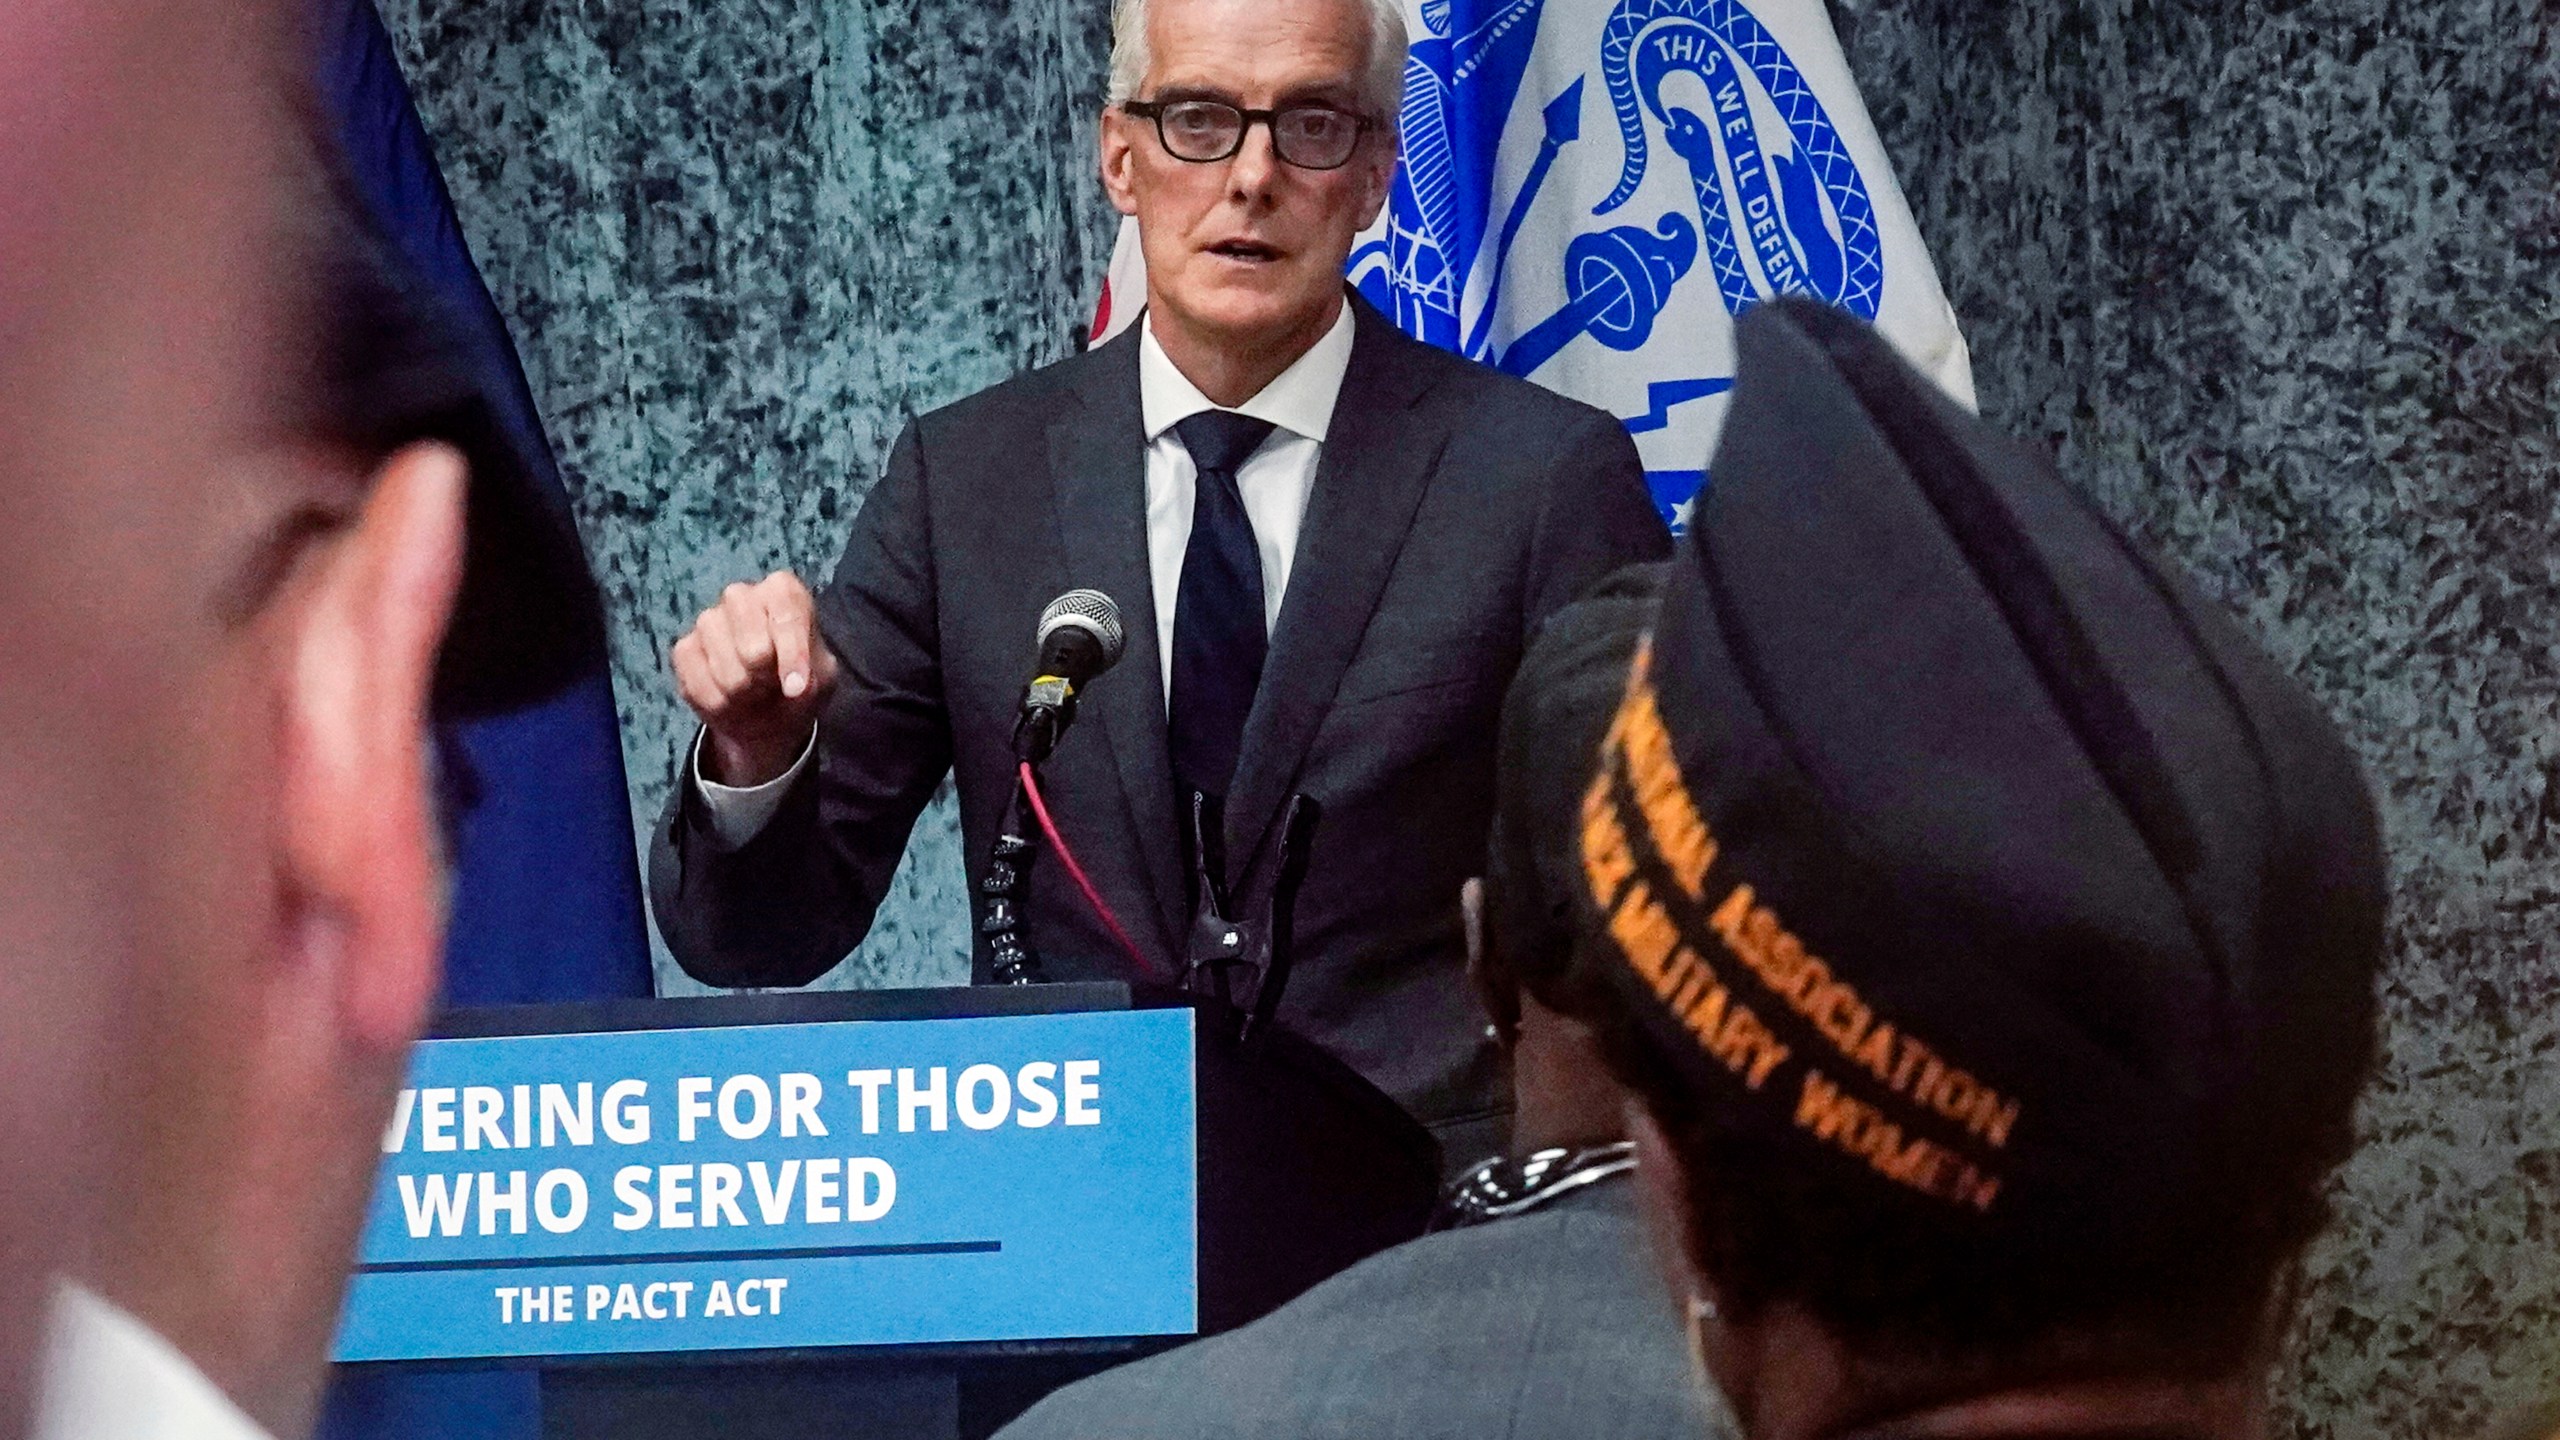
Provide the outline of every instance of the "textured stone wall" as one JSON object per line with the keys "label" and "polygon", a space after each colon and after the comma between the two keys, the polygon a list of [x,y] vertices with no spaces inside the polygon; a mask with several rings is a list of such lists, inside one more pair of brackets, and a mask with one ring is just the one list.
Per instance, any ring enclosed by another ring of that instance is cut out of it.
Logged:
{"label": "textured stone wall", "polygon": [[[2383,1063],[2364,1115],[2369,1144],[2340,1182],[2340,1226],[2317,1251],[2280,1401],[2300,1436],[2458,1437],[2560,1386],[2560,973],[2543,933],[2560,915],[2560,289],[2560,43],[2541,1],[1839,0],[1834,15],[1971,341],[1985,413],[2047,443],[2113,513],[2197,572],[2311,683],[2357,738],[2381,795],[2399,883]],[[637,814],[654,816],[684,727],[664,681],[664,647],[722,582],[782,564],[822,571],[905,417],[1068,350],[1111,234],[1088,162],[1104,49],[1103,0],[728,0],[652,7],[501,0],[386,0],[467,227],[525,354],[617,617],[617,672]],[[963,974],[962,902],[948,808],[930,814],[873,941],[837,977],[848,984],[915,983]]]}

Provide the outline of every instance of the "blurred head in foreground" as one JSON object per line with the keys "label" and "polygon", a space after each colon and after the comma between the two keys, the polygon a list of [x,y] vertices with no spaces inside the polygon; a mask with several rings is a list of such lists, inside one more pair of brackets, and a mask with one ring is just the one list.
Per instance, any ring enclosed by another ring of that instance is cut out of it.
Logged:
{"label": "blurred head in foreground", "polygon": [[2351,1110],[2371,1053],[2385,883],[2376,823],[2358,766],[2324,714],[2216,607],[2125,540],[2035,457],[1951,404],[1860,324],[1807,302],[1777,302],[1741,322],[1739,383],[1706,497],[1579,809],[1586,923],[1606,939],[1597,968],[1621,998],[1603,1046],[1633,1093],[1640,1184],[1702,1361],[1752,1437],[1872,1434],[2247,1435],[2262,1431],[2264,1383],[2299,1252],[2324,1221],[2323,1181],[2351,1147]]}
{"label": "blurred head in foreground", "polygon": [[[12,818],[0,864],[0,1181],[1,1434],[17,1434],[44,1269],[60,1266],[171,1343],[249,1415],[280,1436],[306,1429],[391,1096],[438,988],[443,904],[428,715],[492,708],[548,687],[504,640],[439,651],[459,585],[468,611],[508,555],[494,519],[524,503],[466,363],[370,236],[303,106],[299,39],[262,6],[93,6],[61,0],[0,22],[0,538],[0,784]],[[75,1408],[114,1389],[61,1385],[54,1395]],[[592,617],[593,593],[571,590],[558,608]],[[576,573],[574,547],[538,575]],[[558,529],[514,549],[556,550]]]}
{"label": "blurred head in foreground", "polygon": [[261,105],[264,70],[282,50],[266,6],[26,0],[0,12],[0,816],[0,1274],[0,1437],[21,1432],[47,1272],[77,1245],[102,1156],[94,1091],[116,1007],[148,984],[149,960],[195,942],[195,912],[214,903],[173,884],[171,859],[206,840],[175,761],[195,757],[206,692],[255,644],[224,602],[260,534],[308,481],[284,472],[253,481],[240,467],[263,403],[257,383],[283,324],[259,227],[267,197],[259,170],[276,118]]}

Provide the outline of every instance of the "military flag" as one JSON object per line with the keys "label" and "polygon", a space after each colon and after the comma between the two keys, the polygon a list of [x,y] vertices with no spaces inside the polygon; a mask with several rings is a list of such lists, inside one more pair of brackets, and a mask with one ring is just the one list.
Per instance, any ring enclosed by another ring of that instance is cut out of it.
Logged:
{"label": "military flag", "polygon": [[[1962,402],[1973,403],[1969,356],[1928,254],[1819,0],[1408,0],[1409,53],[1398,116],[1401,161],[1386,212],[1350,255],[1350,279],[1365,297],[1412,335],[1611,411],[1635,437],[1657,502],[1676,526],[1704,479],[1734,372],[1733,320],[1779,293],[1814,295],[1865,320]],[[1124,222],[1092,329],[1095,344],[1133,322],[1144,301],[1144,268],[1132,224]]]}

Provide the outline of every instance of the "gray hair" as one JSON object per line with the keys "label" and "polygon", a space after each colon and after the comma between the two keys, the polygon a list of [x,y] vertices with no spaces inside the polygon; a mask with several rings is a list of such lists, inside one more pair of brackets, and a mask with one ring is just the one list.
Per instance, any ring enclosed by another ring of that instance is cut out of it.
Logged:
{"label": "gray hair", "polygon": [[[1402,0],[1360,0],[1369,20],[1369,57],[1362,93],[1379,117],[1392,125],[1399,111],[1409,39]],[[1136,98],[1152,62],[1147,31],[1151,0],[1114,0],[1108,102],[1114,105]]]}

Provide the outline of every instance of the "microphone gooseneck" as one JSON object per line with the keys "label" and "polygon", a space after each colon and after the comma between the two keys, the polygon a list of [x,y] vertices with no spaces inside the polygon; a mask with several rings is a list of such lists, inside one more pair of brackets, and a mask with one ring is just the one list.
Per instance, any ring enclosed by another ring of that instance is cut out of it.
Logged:
{"label": "microphone gooseneck", "polygon": [[[1125,649],[1125,632],[1116,601],[1096,589],[1074,589],[1059,596],[1045,608],[1036,627],[1034,671],[1023,695],[1013,735],[1018,777],[980,887],[984,901],[980,922],[992,955],[995,980],[1005,984],[1028,984],[1046,979],[1040,960],[1021,931],[1023,894],[1035,853],[1033,827],[1025,805],[1037,806],[1036,767],[1048,758],[1075,717],[1079,689],[1117,664]],[[1125,947],[1136,953],[1079,870],[1073,872]]]}

